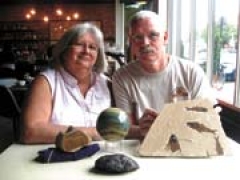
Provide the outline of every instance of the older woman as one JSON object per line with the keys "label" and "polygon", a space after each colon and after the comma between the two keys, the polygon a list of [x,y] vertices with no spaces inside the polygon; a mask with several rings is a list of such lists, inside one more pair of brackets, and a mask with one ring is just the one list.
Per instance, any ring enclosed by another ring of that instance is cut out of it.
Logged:
{"label": "older woman", "polygon": [[34,79],[22,113],[22,117],[24,128],[22,139],[24,143],[53,143],[58,133],[65,131],[68,127],[70,125],[82,131],[91,136],[93,140],[97,140],[100,138],[95,127],[98,114],[103,110],[109,107],[111,102],[110,93],[107,83],[107,77],[103,75],[106,65],[104,49],[103,36],[102,32],[94,25],[89,23],[83,23],[74,26],[66,32],[55,46],[53,50],[53,67],[41,73]]}

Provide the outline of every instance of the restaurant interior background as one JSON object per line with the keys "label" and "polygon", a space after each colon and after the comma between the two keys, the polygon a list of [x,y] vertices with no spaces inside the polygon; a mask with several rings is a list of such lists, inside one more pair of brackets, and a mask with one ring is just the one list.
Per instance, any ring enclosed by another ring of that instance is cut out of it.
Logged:
{"label": "restaurant interior background", "polygon": [[[142,9],[148,9],[159,13],[166,22],[166,27],[169,34],[169,41],[167,47],[169,53],[197,63],[203,67],[213,87],[216,91],[220,104],[225,107],[221,113],[222,119],[227,125],[226,129],[236,130],[236,133],[240,127],[239,121],[240,113],[240,98],[239,91],[240,84],[239,71],[239,38],[239,13],[240,5],[239,0],[221,0],[221,2],[216,0],[112,0],[34,0],[0,0],[0,51],[2,51],[0,57],[0,64],[7,60],[2,53],[6,44],[15,52],[14,60],[16,67],[17,79],[21,79],[26,78],[26,72],[30,71],[26,66],[26,62],[34,65],[34,72],[29,72],[34,76],[48,64],[50,57],[49,50],[59,38],[66,29],[72,25],[79,22],[89,21],[94,23],[100,27],[105,36],[106,48],[115,52],[115,55],[124,54],[125,58],[119,60],[126,64],[131,54],[129,51],[126,33],[126,28],[129,18],[133,13]],[[118,62],[120,61],[110,57],[109,61],[111,73],[122,64]],[[4,77],[6,72],[0,69],[0,77]],[[237,132],[235,135],[240,137]]]}
{"label": "restaurant interior background", "polygon": [[[48,48],[55,44],[62,34],[71,26],[77,23],[88,21],[93,23],[100,27],[105,36],[105,40],[114,40],[115,34],[115,5],[113,0],[96,1],[97,2],[102,2],[94,4],[95,1],[91,1],[80,3],[76,3],[76,1],[31,1],[27,0],[19,2],[13,0],[11,1],[6,1],[6,3],[0,7],[0,45],[4,51],[4,47],[6,44],[11,47],[15,54],[17,61],[35,61],[48,60]],[[31,57],[32,53],[34,53],[36,57]]]}
{"label": "restaurant interior background", "polygon": [[[74,24],[87,21],[95,24],[100,27],[104,34],[106,49],[110,49],[122,54],[126,53],[127,46],[125,34],[125,23],[133,13],[143,8],[154,7],[158,2],[157,0],[151,1],[141,0],[79,0],[81,1],[72,0],[68,1],[64,0],[59,0],[55,1],[51,0],[44,0],[40,1],[28,0],[19,1],[13,0],[2,0],[0,4],[0,50],[5,51],[5,45],[7,49],[11,48],[15,56],[14,60],[20,62],[27,61],[36,64],[44,64],[44,60],[48,60],[50,55],[48,54],[51,48],[65,31]],[[110,59],[109,67],[110,75],[119,65]],[[4,61],[10,61],[2,56],[1,63]],[[121,61],[119,57],[117,57],[117,61]],[[19,72],[16,74],[25,74]],[[21,75],[17,78],[22,78]]]}
{"label": "restaurant interior background", "polygon": [[[115,59],[108,56],[109,60],[111,74],[113,69],[117,68],[119,53],[124,54],[124,13],[134,12],[141,8],[146,2],[110,0],[44,0],[40,1],[28,0],[1,0],[0,3],[0,100],[0,151],[4,150],[12,141],[19,138],[19,115],[21,112],[21,106],[29,84],[36,74],[48,66],[51,58],[51,48],[65,31],[72,25],[81,22],[89,21],[96,24],[103,32],[107,48],[114,52]],[[27,82],[22,84],[22,80]],[[9,118],[13,120],[9,122]],[[115,55],[117,55],[117,61]]]}

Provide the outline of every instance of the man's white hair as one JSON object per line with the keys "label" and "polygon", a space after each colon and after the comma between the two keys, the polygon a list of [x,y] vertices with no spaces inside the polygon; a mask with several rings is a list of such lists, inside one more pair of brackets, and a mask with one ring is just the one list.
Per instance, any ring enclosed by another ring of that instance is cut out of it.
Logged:
{"label": "man's white hair", "polygon": [[152,11],[146,10],[142,10],[133,15],[129,23],[129,32],[130,32],[132,27],[140,20],[145,19],[150,19],[155,25],[155,22],[158,26],[161,33],[162,32],[166,31],[165,22],[161,16],[160,18],[160,15]]}

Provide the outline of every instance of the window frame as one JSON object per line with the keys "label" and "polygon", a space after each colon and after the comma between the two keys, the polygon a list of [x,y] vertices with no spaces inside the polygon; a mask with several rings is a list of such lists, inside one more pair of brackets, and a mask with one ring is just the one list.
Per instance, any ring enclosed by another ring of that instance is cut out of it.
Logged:
{"label": "window frame", "polygon": [[[181,9],[182,0],[174,1],[176,0],[168,0],[166,4],[166,0],[159,0],[159,13],[165,3],[167,11],[166,15],[167,27],[169,35],[169,41],[167,49],[169,53],[173,55],[180,56],[180,52],[179,49],[181,41],[181,35],[180,31],[182,23]],[[208,37],[207,48],[207,53],[206,74],[210,81],[212,79],[213,65],[213,48],[214,46],[213,29],[215,21],[215,6],[218,1],[214,0],[208,0],[208,28],[207,33]],[[236,56],[236,76],[234,88],[233,106],[240,107],[240,54],[239,56],[240,48],[240,0],[239,1],[238,14],[238,23],[237,30],[238,34],[237,43],[238,46]],[[191,0],[190,9],[190,33],[189,58],[195,62],[195,54],[196,42],[195,38],[196,32],[196,0]]]}

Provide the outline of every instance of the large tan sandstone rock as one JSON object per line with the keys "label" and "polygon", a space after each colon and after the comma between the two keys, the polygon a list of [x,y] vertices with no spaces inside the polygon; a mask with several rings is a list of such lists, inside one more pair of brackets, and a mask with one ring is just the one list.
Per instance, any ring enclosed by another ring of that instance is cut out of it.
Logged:
{"label": "large tan sandstone rock", "polygon": [[174,103],[170,104],[166,104],[165,106],[156,119],[145,138],[140,146],[139,151],[139,156],[164,156],[187,157],[206,157],[220,155],[225,155],[230,153],[226,136],[220,122],[220,117],[214,108],[211,102],[203,99],[193,100],[181,101]]}

